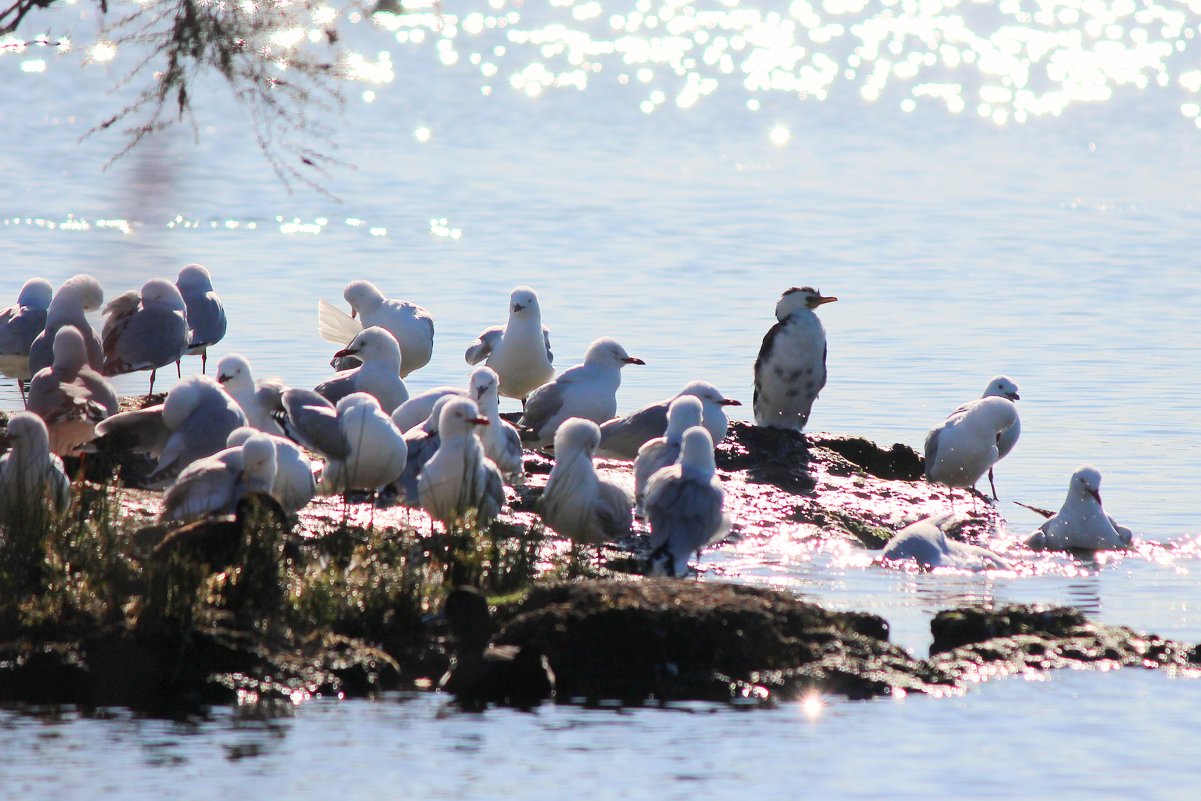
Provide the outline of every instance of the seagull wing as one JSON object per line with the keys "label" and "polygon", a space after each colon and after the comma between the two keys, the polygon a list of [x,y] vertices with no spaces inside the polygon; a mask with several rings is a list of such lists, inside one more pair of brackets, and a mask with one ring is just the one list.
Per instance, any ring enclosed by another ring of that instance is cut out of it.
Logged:
{"label": "seagull wing", "polygon": [[321,337],[330,343],[342,346],[348,345],[363,328],[360,322],[331,304],[323,300],[318,300],[318,331]]}
{"label": "seagull wing", "polygon": [[643,408],[625,417],[612,419],[601,425],[601,442],[596,455],[610,458],[633,459],[637,456],[639,448],[650,440],[664,435],[667,425],[667,412],[670,401],[662,401]]}
{"label": "seagull wing", "polygon": [[491,353],[503,335],[504,330],[503,326],[494,326],[483,331],[472,345],[468,347],[465,353],[465,358],[468,364],[477,364],[485,360]]}

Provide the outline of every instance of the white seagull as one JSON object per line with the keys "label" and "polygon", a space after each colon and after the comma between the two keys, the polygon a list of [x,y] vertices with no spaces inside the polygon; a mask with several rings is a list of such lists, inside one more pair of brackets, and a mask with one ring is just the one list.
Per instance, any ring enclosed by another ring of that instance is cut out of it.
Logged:
{"label": "white seagull", "polygon": [[471,374],[469,388],[470,397],[475,401],[483,417],[490,423],[476,431],[484,448],[486,456],[494,462],[503,475],[510,477],[521,476],[524,472],[523,449],[519,433],[515,427],[499,415],[499,378],[493,370],[486,366],[479,366]]}
{"label": "white seagull", "polygon": [[836,301],[836,297],[823,295],[811,287],[794,287],[785,291],[777,303],[775,313],[778,322],[766,333],[754,366],[755,386],[753,404],[756,423],[761,426],[801,431],[808,421],[813,403],[826,383],[827,375],[826,367],[827,347],[825,330],[814,310],[824,304]]}
{"label": "white seagull", "polygon": [[250,364],[242,354],[233,353],[223,356],[217,363],[216,380],[229,395],[234,398],[245,414],[249,425],[257,430],[277,436],[283,436],[283,430],[272,414],[278,407],[279,397],[284,387],[276,381],[270,382],[255,381]]}
{"label": "white seagull", "polygon": [[698,426],[684,432],[679,462],[656,472],[648,482],[644,504],[647,519],[651,530],[650,543],[651,548],[650,567],[653,574],[681,577],[687,574],[689,556],[716,541],[729,529],[729,521],[723,512],[724,494],[716,471],[713,442],[705,428]]}
{"label": "white seagull", "polygon": [[629,355],[615,339],[604,337],[593,342],[586,351],[583,364],[572,367],[536,390],[529,396],[519,425],[529,431],[529,438],[536,448],[551,442],[560,424],[572,417],[587,419],[599,424],[614,417],[617,405],[616,393],[621,381],[621,369],[628,364],[644,365],[644,360]]}
{"label": "white seagull", "polygon": [[988,397],[974,401],[955,411],[943,422],[930,431],[925,440],[925,476],[928,481],[952,487],[971,488],[1001,457],[999,443],[1009,429],[1019,421],[1015,403],[1003,397]]}
{"label": "white seagull", "polygon": [[26,526],[42,520],[47,510],[62,515],[70,504],[70,482],[64,472],[62,460],[50,452],[47,429],[41,418],[31,412],[19,412],[10,416],[6,432],[0,439],[7,442],[9,449],[0,459],[0,524]]}
{"label": "white seagull", "polygon": [[346,347],[336,353],[335,357],[354,356],[361,362],[361,366],[339,372],[333,377],[315,387],[316,392],[335,404],[352,393],[363,392],[374,397],[383,411],[390,415],[394,410],[408,399],[408,391],[400,374],[402,359],[400,349],[394,337],[384,328],[373,326],[362,330]]}
{"label": "white seagull", "polygon": [[676,463],[680,454],[683,435],[686,430],[702,424],[703,404],[696,396],[684,395],[673,400],[668,408],[667,425],[664,435],[647,441],[639,450],[634,462],[635,494],[635,509],[641,513],[647,484],[652,475],[661,469]]}
{"label": "white seagull", "polygon": [[663,436],[668,424],[668,409],[672,401],[679,397],[690,396],[698,398],[703,405],[702,424],[709,432],[716,445],[725,438],[729,421],[724,407],[741,405],[740,401],[726,397],[711,383],[704,381],[693,381],[686,385],[676,396],[646,406],[627,416],[608,420],[601,424],[602,440],[596,454],[603,458],[634,459],[643,444],[654,438]]}
{"label": "white seagull", "polygon": [[[181,269],[176,281],[176,286],[184,299],[188,324],[191,331],[187,355],[201,355],[202,373],[206,372],[207,358],[207,349],[223,339],[227,330],[227,320],[225,310],[220,299],[213,290],[210,272],[200,264],[189,264]],[[181,364],[177,361],[177,376]]]}
{"label": "white seagull", "polygon": [[330,460],[342,460],[350,456],[351,446],[340,424],[336,407],[326,399],[312,390],[291,387],[280,394],[279,402],[281,411],[277,411],[272,417],[281,425],[288,438]]}
{"label": "white seagull", "polygon": [[883,565],[912,562],[925,569],[942,567],[976,571],[992,569],[1010,569],[1011,565],[1006,559],[987,549],[947,539],[946,532],[954,530],[964,522],[953,512],[946,512],[921,519],[905,527],[890,539],[883,551],[880,560]]}
{"label": "white seagull", "polygon": [[270,493],[276,474],[276,450],[268,436],[255,431],[243,444],[227,448],[211,456],[195,461],[180,473],[164,494],[162,511],[160,517],[163,521],[189,521],[215,514],[230,514],[244,495],[257,492]]}
{"label": "white seagull", "polygon": [[408,456],[404,470],[395,483],[401,502],[408,506],[419,507],[418,477],[426,464],[438,449],[440,442],[438,427],[442,407],[457,395],[449,394],[438,398],[424,423],[404,433]]}
{"label": "white seagull", "polygon": [[442,398],[455,396],[460,397],[470,397],[467,389],[450,385],[441,385],[412,396],[393,411],[391,415],[393,421],[400,430],[405,433],[423,426],[429,418],[433,409]]}
{"label": "white seagull", "polygon": [[336,406],[338,425],[349,447],[349,452],[344,458],[331,458],[327,460],[318,485],[318,491],[324,495],[343,494],[353,490],[365,490],[373,492],[395,481],[404,469],[407,457],[407,449],[402,435],[374,397],[364,392],[355,392],[340,399]]}
{"label": "white seagull", "polygon": [[86,346],[82,334],[73,326],[65,326],[56,333],[53,346],[54,358],[52,366],[40,370],[30,383],[28,409],[41,417],[49,429],[51,450],[61,455],[77,455],[79,447],[95,438],[96,424],[119,411],[117,393],[108,380],[88,366]]}
{"label": "white seagull", "polygon": [[173,478],[194,461],[212,455],[223,448],[229,435],[234,429],[247,424],[245,415],[235,401],[212,379],[204,375],[192,375],[179,380],[168,393],[164,403],[135,411],[121,412],[102,421],[96,427],[96,448],[124,450],[147,453],[158,462],[148,477],[155,480],[152,486],[158,486]]}
{"label": "white seagull", "polygon": [[[344,290],[344,297],[353,310],[349,316],[325,301],[319,301],[318,318],[321,337],[334,344],[345,346],[364,328],[378,326],[390,332],[398,343],[402,355],[400,375],[404,377],[427,364],[432,356],[434,332],[433,316],[426,309],[404,300],[386,298],[376,286],[364,279],[348,282]],[[355,354],[348,354],[343,356],[336,356],[332,366],[339,370],[349,369],[357,365]]]}
{"label": "white seagull", "polygon": [[0,374],[16,379],[23,402],[25,397],[25,384],[32,376],[29,365],[30,348],[33,342],[46,326],[48,310],[53,294],[52,286],[44,279],[36,278],[25,281],[15,304],[0,311]]}
{"label": "white seagull", "polygon": [[96,311],[103,303],[103,291],[98,281],[90,275],[80,274],[72,277],[61,285],[52,299],[48,309],[45,329],[32,343],[29,354],[29,368],[32,374],[52,364],[54,336],[63,325],[71,325],[77,328],[83,336],[86,344],[89,365],[95,370],[101,371],[104,363],[104,355],[100,338],[86,318],[86,313]]}
{"label": "white seagull", "polygon": [[467,363],[474,365],[482,361],[496,372],[499,378],[499,395],[525,401],[533,391],[551,379],[554,374],[553,362],[548,330],[542,325],[539,302],[536,293],[529,287],[519,286],[511,292],[507,325],[487,328],[466,351],[465,356]]}
{"label": "white seagull", "polygon": [[[1019,388],[1013,380],[1006,376],[1001,375],[991,379],[980,398],[995,397],[1002,397],[1012,401],[1020,400]],[[1012,450],[1020,436],[1021,430],[1020,417],[1009,428],[1004,431],[998,440],[998,461],[1006,457]],[[998,498],[994,478],[994,472],[991,466],[987,473],[994,500]],[[965,407],[960,407],[959,411]]]}
{"label": "white seagull", "polygon": [[440,443],[432,458],[428,460],[418,476],[418,496],[420,505],[433,520],[440,521],[448,530],[471,521],[478,527],[487,526],[499,514],[504,502],[503,479],[496,465],[486,457],[474,430],[477,425],[488,425],[486,418],[481,417],[476,403],[468,398],[451,398],[442,406],[438,426]]}
{"label": "white seagull", "polygon": [[140,291],[132,290],[118,296],[108,303],[104,311],[105,317],[102,338],[105,360],[102,371],[106,377],[150,369],[150,385],[149,394],[153,394],[153,385],[157,369],[179,360],[188,350],[191,337],[184,299],[175,285],[165,279],[152,279],[144,284]]}
{"label": "white seagull", "polygon": [[275,448],[275,475],[269,492],[288,514],[293,514],[310,502],[316,493],[316,484],[312,464],[301,448],[294,443],[282,437],[264,433],[249,426],[243,426],[231,432],[227,440],[227,447],[242,446],[254,436],[266,438]]}
{"label": "white seagull", "polygon": [[1037,550],[1102,550],[1125,549],[1133,543],[1133,531],[1121,525],[1104,512],[1099,491],[1102,475],[1095,467],[1083,466],[1072,474],[1066,498],[1059,512],[1042,524],[1026,543],[1027,547]]}
{"label": "white seagull", "polygon": [[601,545],[629,534],[633,523],[631,501],[625,490],[617,484],[599,477],[593,461],[593,455],[600,440],[600,429],[592,420],[575,418],[565,421],[556,431],[554,440],[555,462],[538,505],[545,524],[562,536],[580,544]]}

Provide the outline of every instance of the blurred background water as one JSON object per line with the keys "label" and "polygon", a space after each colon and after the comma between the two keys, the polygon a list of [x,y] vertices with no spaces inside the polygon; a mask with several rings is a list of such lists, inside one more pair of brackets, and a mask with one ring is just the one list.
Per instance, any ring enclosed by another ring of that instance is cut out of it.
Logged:
{"label": "blurred background water", "polygon": [[[231,317],[229,335],[213,355],[242,351],[260,374],[311,387],[327,374],[332,348],[316,335],[316,299],[339,302],[345,281],[361,277],[430,309],[438,322],[433,361],[409,379],[411,391],[465,379],[462,351],[482,328],[503,321],[509,289],[524,282],[538,290],[560,368],[578,362],[591,339],[611,334],[648,365],[625,370],[618,406],[627,412],[702,377],[749,404],[752,364],[781,290],[808,283],[841,300],[820,310],[828,332],[830,378],[809,427],[920,447],[925,431],[1003,372],[1021,384],[1022,440],[996,472],[1007,539],[1033,530],[1039,519],[1011,501],[1058,508],[1074,467],[1090,461],[1103,471],[1106,509],[1149,543],[1134,555],[1087,565],[1052,558],[1019,577],[884,573],[854,553],[767,537],[717,550],[706,561],[722,577],[786,586],[829,605],[884,614],[900,644],[924,654],[930,613],[961,602],[1037,601],[1075,604],[1101,620],[1201,640],[1198,471],[1201,467],[1201,265],[1198,36],[1201,6],[1160,1],[871,2],[463,0],[376,21],[345,16],[345,108],[333,121],[339,160],[321,182],[331,195],[283,187],[257,149],[243,112],[216,83],[196,94],[196,131],[179,126],[102,169],[122,143],[116,135],[82,136],[129,97],[130,88],[111,91],[133,55],[88,45],[105,39],[86,3],[42,16],[52,39],[70,32],[72,47],[38,46],[32,33],[0,42],[0,253],[0,300],[9,304],[26,277],[94,273],[111,296],[194,261],[208,265]],[[820,796],[1054,796],[1071,787],[1095,797],[1141,795],[1135,775],[1156,776],[1158,797],[1178,797],[1199,770],[1179,749],[1198,708],[1193,682],[1128,673],[1003,682],[954,699],[862,704],[835,701],[811,718],[795,708],[750,715],[712,708],[615,713],[565,709],[440,720],[435,698],[310,705],[284,721],[248,722],[226,711],[193,728],[133,719],[35,721],[0,711],[1,793],[85,797],[127,794],[142,780],[170,794],[196,798],[222,787],[252,787],[279,796],[374,795],[381,789],[460,798],[626,795],[651,783],[661,795],[723,797],[750,786],[772,798],[820,787]],[[145,374],[120,379],[122,392],[145,391]],[[16,387],[4,383],[0,407],[17,408]]]}

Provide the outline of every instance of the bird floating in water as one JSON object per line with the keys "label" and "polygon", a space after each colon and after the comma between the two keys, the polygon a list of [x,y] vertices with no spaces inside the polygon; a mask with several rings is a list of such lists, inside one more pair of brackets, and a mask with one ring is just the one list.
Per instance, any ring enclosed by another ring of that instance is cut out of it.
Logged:
{"label": "bird floating in water", "polygon": [[761,426],[802,431],[808,421],[813,404],[827,381],[826,361],[827,357],[826,333],[815,311],[821,305],[836,301],[836,297],[823,295],[811,287],[794,287],[785,291],[777,303],[775,313],[778,322],[770,329],[764,338],[754,366],[755,386],[753,406],[756,423]]}
{"label": "bird floating in water", "polygon": [[1100,495],[1101,472],[1094,467],[1084,465],[1072,474],[1066,498],[1058,513],[1043,523],[1025,544],[1033,550],[1111,550],[1128,548],[1133,543],[1133,531],[1119,524],[1104,511]]}
{"label": "bird floating in water", "polygon": [[1011,564],[1007,560],[987,549],[952,540],[947,537],[947,531],[954,531],[963,521],[953,511],[926,517],[905,527],[890,539],[881,555],[881,564],[886,565],[913,563],[924,569],[943,568],[978,571],[992,569],[1011,569]]}

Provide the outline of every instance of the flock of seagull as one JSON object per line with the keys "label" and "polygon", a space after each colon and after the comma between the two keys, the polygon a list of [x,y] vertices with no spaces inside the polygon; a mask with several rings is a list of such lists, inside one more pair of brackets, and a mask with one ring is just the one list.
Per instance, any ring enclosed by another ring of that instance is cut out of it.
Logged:
{"label": "flock of seagull", "polygon": [[[410,397],[404,378],[431,361],[435,324],[427,309],[386,296],[368,280],[350,281],[343,292],[352,313],[320,300],[317,331],[339,348],[333,355],[334,374],[311,390],[255,378],[249,360],[233,352],[218,359],[215,378],[207,376],[207,352],[227,333],[225,312],[204,266],[190,263],[173,282],[159,277],[108,302],[99,334],[85,318],[103,304],[104,291],[94,277],[76,274],[55,291],[43,278],[26,281],[15,304],[0,312],[0,372],[17,379],[26,408],[8,420],[8,452],[0,458],[0,526],[33,497],[63,512],[71,492],[60,457],[110,450],[146,453],[154,462],[147,485],[164,490],[161,516],[164,521],[188,521],[228,512],[249,492],[270,493],[290,515],[320,495],[385,491],[448,528],[488,524],[504,507],[504,484],[522,479],[525,448],[552,450],[555,460],[538,508],[548,528],[577,543],[600,546],[629,534],[636,513],[649,525],[652,573],[685,576],[690,555],[723,537],[730,526],[713,452],[729,427],[725,407],[739,404],[705,381],[692,381],[675,396],[618,418],[616,396],[624,366],[645,364],[608,336],[593,341],[580,364],[557,374],[537,295],[527,286],[512,290],[505,324],[485,329],[464,353],[473,369],[465,387],[440,386]],[[826,379],[826,333],[814,310],[837,299],[807,286],[784,291],[754,366],[754,419],[761,426],[802,431]],[[993,465],[1012,450],[1020,434],[1017,384],[1002,375],[991,380],[982,397],[965,404],[929,432],[925,444],[926,479],[949,487],[972,488],[987,472],[994,497]],[[1130,546],[1132,534],[1103,513],[1098,470],[1085,466],[1074,474],[1063,507],[1026,541],[1030,548],[1095,550]],[[1006,567],[1004,557],[945,537],[958,518],[950,512],[921,520],[894,536],[882,558],[915,561],[925,566]],[[122,413],[109,376],[149,370],[152,393],[156,371],[200,354],[202,373],[179,379],[159,405]],[[634,461],[635,496],[597,473],[597,457]],[[515,427],[499,415],[500,397],[521,400],[523,413]],[[323,460],[315,472],[310,452]]]}

